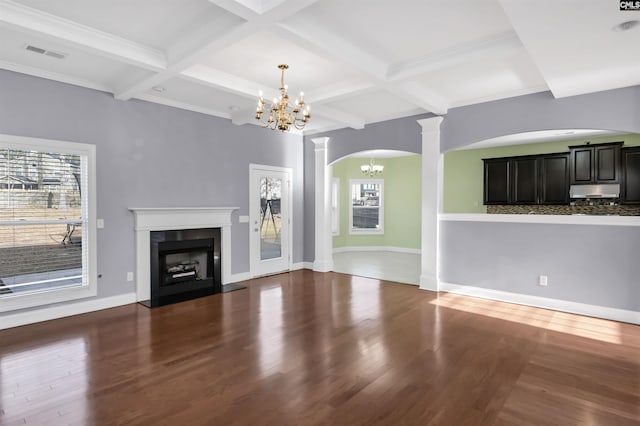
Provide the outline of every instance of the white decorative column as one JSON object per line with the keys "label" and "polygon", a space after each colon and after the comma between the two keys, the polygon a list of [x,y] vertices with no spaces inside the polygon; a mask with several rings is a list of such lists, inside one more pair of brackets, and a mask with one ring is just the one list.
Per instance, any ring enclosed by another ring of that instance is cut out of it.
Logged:
{"label": "white decorative column", "polygon": [[439,246],[439,222],[438,215],[441,210],[442,198],[442,174],[443,170],[442,157],[440,150],[440,126],[443,120],[441,116],[417,121],[422,127],[422,169],[421,250],[421,272],[419,285],[421,289],[439,291],[439,264],[438,260]]}
{"label": "white decorative column", "polygon": [[313,271],[326,272],[333,270],[332,242],[331,223],[331,167],[327,165],[328,155],[328,143],[330,138],[326,137],[311,139],[315,146],[315,257],[313,267]]}

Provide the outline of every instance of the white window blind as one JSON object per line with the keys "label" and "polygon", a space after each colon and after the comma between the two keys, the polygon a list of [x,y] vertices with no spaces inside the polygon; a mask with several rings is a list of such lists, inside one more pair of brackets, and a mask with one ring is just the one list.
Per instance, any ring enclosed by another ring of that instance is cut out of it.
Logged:
{"label": "white window blind", "polygon": [[67,288],[85,287],[89,286],[87,233],[88,225],[88,156],[58,149],[52,150],[24,149],[0,146],[0,301],[36,293],[46,293]]}

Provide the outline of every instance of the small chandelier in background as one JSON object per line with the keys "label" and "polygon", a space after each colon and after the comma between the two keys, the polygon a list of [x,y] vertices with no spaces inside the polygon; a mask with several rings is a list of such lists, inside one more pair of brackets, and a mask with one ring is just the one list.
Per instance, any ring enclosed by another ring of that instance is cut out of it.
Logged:
{"label": "small chandelier in background", "polygon": [[266,103],[263,98],[263,94],[261,90],[255,117],[263,126],[273,130],[277,129],[283,132],[288,131],[292,125],[298,130],[302,130],[310,119],[310,106],[303,101],[303,92],[300,92],[300,97],[296,99],[293,105],[289,104],[288,86],[284,82],[284,71],[289,68],[287,64],[282,64],[277,66],[281,71],[281,79],[280,94],[279,98],[274,98],[272,103],[268,108],[267,120],[263,119],[263,115]]}
{"label": "small chandelier in background", "polygon": [[371,159],[369,164],[365,164],[360,166],[361,171],[364,175],[368,175],[369,177],[373,177],[382,173],[384,169],[384,165],[374,164],[374,163],[373,159]]}

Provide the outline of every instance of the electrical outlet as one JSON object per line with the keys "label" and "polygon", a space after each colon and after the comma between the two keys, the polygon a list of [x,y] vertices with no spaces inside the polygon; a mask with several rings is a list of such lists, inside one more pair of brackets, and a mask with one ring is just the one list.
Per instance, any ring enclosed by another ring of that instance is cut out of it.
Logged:
{"label": "electrical outlet", "polygon": [[104,219],[97,219],[96,221],[96,225],[98,229],[103,229],[104,227]]}
{"label": "electrical outlet", "polygon": [[548,284],[548,277],[545,275],[540,275],[538,279],[538,285],[543,286],[547,286]]}
{"label": "electrical outlet", "polygon": [[129,282],[134,280],[134,273],[132,272],[127,272],[127,281]]}

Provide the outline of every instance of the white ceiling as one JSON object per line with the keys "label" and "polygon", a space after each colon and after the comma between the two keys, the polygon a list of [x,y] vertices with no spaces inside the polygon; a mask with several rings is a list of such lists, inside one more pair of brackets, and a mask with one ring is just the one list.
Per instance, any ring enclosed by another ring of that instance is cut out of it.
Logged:
{"label": "white ceiling", "polygon": [[[617,23],[640,18],[639,12],[618,11],[618,1],[580,0],[348,0],[0,0],[0,68],[16,71],[110,92],[119,100],[141,99],[230,119],[237,124],[254,123],[255,102],[260,89],[269,100],[278,92],[280,74],[277,64],[290,64],[284,78],[293,97],[303,90],[313,115],[305,134],[346,127],[359,128],[372,122],[429,112],[442,115],[454,107],[548,90],[557,98],[640,84],[640,55],[631,53],[640,43],[640,25],[625,32],[611,30]],[[24,50],[27,44],[67,55],[62,60]],[[160,86],[164,92],[151,89]]]}

